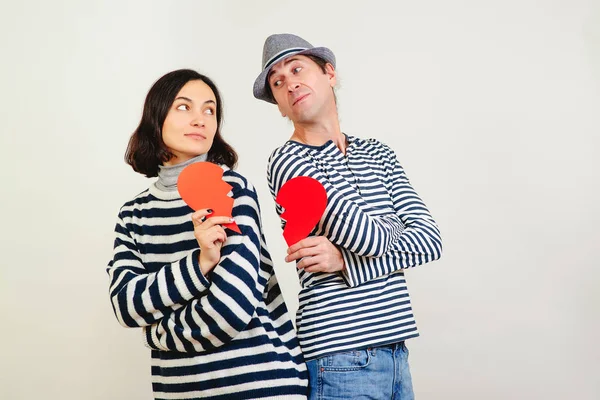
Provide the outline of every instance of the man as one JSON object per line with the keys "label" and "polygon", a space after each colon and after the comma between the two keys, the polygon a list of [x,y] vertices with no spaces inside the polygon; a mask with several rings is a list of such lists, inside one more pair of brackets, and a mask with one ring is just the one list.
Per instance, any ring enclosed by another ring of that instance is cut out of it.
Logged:
{"label": "man", "polygon": [[[326,189],[328,199],[327,208],[311,236],[288,248],[287,262],[296,261],[301,287],[297,317],[298,336],[309,370],[310,398],[379,399],[414,399],[405,341],[418,335],[404,276],[403,269],[433,261],[441,257],[442,245],[439,229],[426,207],[412,187],[393,151],[386,145],[374,139],[363,139],[341,133],[334,90],[337,77],[334,54],[327,48],[315,47],[300,37],[289,34],[277,34],[267,37],[263,51],[263,69],[254,84],[254,97],[277,105],[281,114],[293,121],[294,133],[284,145],[274,150],[268,162],[268,178],[271,191],[274,198],[285,182],[297,176],[307,176],[317,179]],[[284,211],[277,205],[278,215]]]}

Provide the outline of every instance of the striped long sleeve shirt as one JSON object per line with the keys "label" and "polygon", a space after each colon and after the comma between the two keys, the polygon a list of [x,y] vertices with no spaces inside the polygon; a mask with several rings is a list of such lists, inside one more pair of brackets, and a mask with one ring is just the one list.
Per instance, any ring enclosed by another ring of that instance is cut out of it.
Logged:
{"label": "striped long sleeve shirt", "polygon": [[[331,140],[321,146],[312,146],[290,141],[273,151],[269,159],[267,171],[270,190],[274,198],[285,182],[297,176],[307,176],[317,179],[326,189],[328,200],[324,214],[311,235],[327,237],[341,252],[345,262],[345,269],[339,273],[310,273],[303,270],[298,271],[301,288],[299,295],[299,307],[296,317],[299,341],[306,360],[310,360],[334,353],[398,342],[418,335],[403,270],[435,260],[441,256],[442,246],[440,232],[428,209],[412,187],[394,152],[386,145],[374,139],[365,140],[347,135],[348,146],[344,155]],[[277,204],[277,211],[280,216],[284,210]]]}
{"label": "striped long sleeve shirt", "polygon": [[177,191],[162,191],[155,184],[121,207],[115,229],[114,256],[107,269],[110,279],[110,297],[117,319],[123,326],[142,328],[145,345],[151,349],[153,389],[155,399],[248,399],[267,398],[306,399],[307,383],[306,367],[273,268],[262,231],[258,198],[252,185],[239,174],[224,167],[223,179],[232,186],[233,207],[232,214],[242,234],[227,231],[228,237],[222,248],[220,261],[207,276],[202,275],[198,262],[199,250],[191,219],[192,209],[185,204]]}

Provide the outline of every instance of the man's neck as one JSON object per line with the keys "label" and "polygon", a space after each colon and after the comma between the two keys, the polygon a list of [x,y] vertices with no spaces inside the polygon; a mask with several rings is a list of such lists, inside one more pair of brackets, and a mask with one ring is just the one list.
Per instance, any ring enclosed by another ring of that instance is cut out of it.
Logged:
{"label": "man's neck", "polygon": [[341,152],[345,154],[346,146],[346,138],[342,133],[340,128],[339,121],[336,114],[335,118],[331,118],[308,124],[294,124],[295,130],[290,140],[298,141],[298,142],[314,146],[321,146],[331,139]]}

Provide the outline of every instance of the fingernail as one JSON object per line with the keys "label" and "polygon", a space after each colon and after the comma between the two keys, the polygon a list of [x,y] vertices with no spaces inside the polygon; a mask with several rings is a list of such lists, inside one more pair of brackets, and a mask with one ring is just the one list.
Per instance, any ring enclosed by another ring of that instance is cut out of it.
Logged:
{"label": "fingernail", "polygon": [[234,222],[234,218],[230,218],[230,222]]}
{"label": "fingernail", "polygon": [[213,210],[211,209],[207,209],[207,213],[212,214],[213,212]]}

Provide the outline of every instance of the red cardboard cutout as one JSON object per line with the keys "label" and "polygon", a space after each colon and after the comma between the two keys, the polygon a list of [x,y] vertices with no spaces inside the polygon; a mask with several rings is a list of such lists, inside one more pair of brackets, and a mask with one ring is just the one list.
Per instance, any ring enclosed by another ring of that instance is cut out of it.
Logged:
{"label": "red cardboard cutout", "polygon": [[[217,165],[209,162],[198,162],[188,166],[183,169],[178,178],[177,187],[182,198],[192,209],[196,211],[200,209],[212,209],[213,213],[208,217],[219,216],[232,217],[233,199],[227,195],[231,190],[232,186],[222,180],[223,169]],[[242,233],[235,222],[233,223],[221,225],[238,233]]]}
{"label": "red cardboard cutout", "polygon": [[313,178],[302,176],[291,179],[284,184],[279,191],[275,200],[280,205],[285,209],[281,216],[286,222],[283,234],[286,243],[290,246],[307,237],[317,224],[324,212],[327,204],[327,196],[326,191],[320,182]]}

